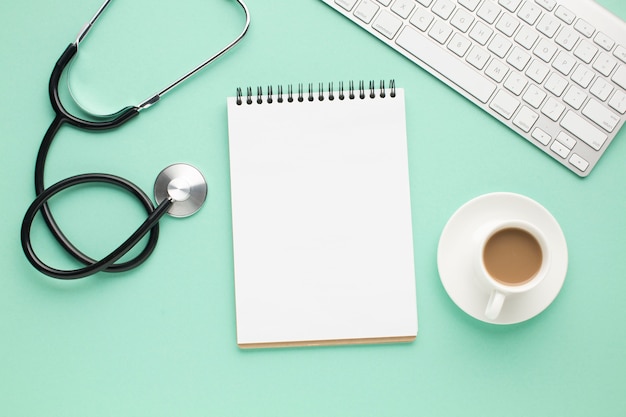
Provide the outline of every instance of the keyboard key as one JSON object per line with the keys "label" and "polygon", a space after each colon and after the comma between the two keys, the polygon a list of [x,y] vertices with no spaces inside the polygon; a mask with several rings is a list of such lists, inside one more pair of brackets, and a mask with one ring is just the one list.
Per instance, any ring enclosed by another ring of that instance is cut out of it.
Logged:
{"label": "keyboard key", "polygon": [[535,2],[544,8],[549,11],[552,11],[556,5],[556,0],[535,0]]}
{"label": "keyboard key", "polygon": [[593,64],[592,67],[602,74],[602,75],[607,76],[612,72],[615,67],[617,63],[616,59],[615,59],[610,55],[608,53],[602,52]]}
{"label": "keyboard key", "polygon": [[581,171],[582,172],[586,171],[590,163],[577,154],[574,153],[570,158],[569,162],[575,167]]}
{"label": "keyboard key", "polygon": [[615,44],[615,42],[608,36],[602,32],[598,32],[594,39],[595,43],[600,46],[607,51],[611,50]]}
{"label": "keyboard key", "polygon": [[461,35],[457,33],[455,33],[448,45],[448,49],[449,49],[460,57],[463,57],[471,45],[470,41]]}
{"label": "keyboard key", "polygon": [[556,5],[556,0],[535,0],[536,3],[540,5],[544,8],[549,11],[552,11]]}
{"label": "keyboard key", "polygon": [[460,31],[464,33],[469,29],[474,20],[474,17],[464,10],[459,8],[453,17],[450,23]]}
{"label": "keyboard key", "polygon": [[434,39],[441,44],[444,44],[452,33],[452,29],[443,22],[444,21],[437,20],[433,25],[428,33],[429,36]]}
{"label": "keyboard key", "polygon": [[541,18],[539,22],[536,27],[542,33],[549,38],[552,38],[556,33],[560,26],[560,21],[549,14],[544,14]]}
{"label": "keyboard key", "polygon": [[571,75],[571,79],[583,88],[587,88],[593,79],[596,74],[585,66],[586,65],[579,64]]}
{"label": "keyboard key", "polygon": [[511,72],[511,73],[504,84],[504,87],[511,92],[516,95],[520,95],[523,90],[527,84],[527,80],[526,77],[519,73],[515,72]]}
{"label": "keyboard key", "polygon": [[534,25],[541,13],[541,10],[539,6],[527,0],[523,5],[519,11],[517,15],[523,20],[530,25]]}
{"label": "keyboard key", "polygon": [[431,68],[472,96],[483,103],[487,103],[496,88],[491,82],[442,49],[411,28],[407,27],[399,34],[396,43],[402,48],[413,55],[418,59],[426,63]]}
{"label": "keyboard key", "polygon": [[542,38],[535,49],[534,49],[533,53],[545,62],[550,62],[557,50],[557,46],[548,39]]}
{"label": "keyboard key", "polygon": [[509,11],[513,13],[517,9],[521,2],[521,0],[499,0],[499,2],[498,3]]}
{"label": "keyboard key", "polygon": [[608,136],[581,117],[572,111],[568,111],[560,123],[560,125],[575,136],[583,141],[597,151],[600,150],[607,139]]}
{"label": "keyboard key", "polygon": [[542,106],[541,112],[552,120],[557,121],[565,109],[565,106],[559,101],[552,97],[549,97],[545,104]]}
{"label": "keyboard key", "polygon": [[474,46],[466,58],[467,62],[468,62],[475,67],[481,71],[489,59],[489,53],[483,49],[477,46]]}
{"label": "keyboard key", "polygon": [[598,77],[592,86],[590,90],[591,93],[604,102],[608,98],[613,89],[612,85],[607,82],[602,78]]}
{"label": "keyboard key", "polygon": [[568,155],[570,151],[567,147],[562,144],[557,140],[555,140],[550,147],[551,150],[562,158],[565,159]]}
{"label": "keyboard key", "polygon": [[555,73],[551,73],[549,77],[544,86],[547,90],[551,92],[558,97],[562,95],[569,82]]}
{"label": "keyboard key", "polygon": [[580,19],[575,23],[574,27],[575,29],[585,36],[589,38],[592,36],[595,31],[595,29],[591,24],[586,21],[582,19]]}
{"label": "keyboard key", "polygon": [[527,70],[526,75],[538,84],[542,84],[545,79],[549,73],[548,67],[542,64],[537,60],[533,60]]}
{"label": "keyboard key", "polygon": [[496,25],[496,28],[508,37],[512,36],[519,25],[519,20],[506,13],[503,13],[502,16]]}
{"label": "keyboard key", "polygon": [[621,114],[624,114],[626,111],[626,95],[623,91],[617,90],[609,102],[608,101],[609,106],[610,106]]}
{"label": "keyboard key", "polygon": [[473,11],[475,10],[477,6],[480,2],[480,0],[458,0],[458,3],[463,6],[467,8],[468,10]]}
{"label": "keyboard key", "polygon": [[440,17],[445,20],[449,18],[455,7],[454,3],[448,0],[437,0],[432,7],[432,12]]}
{"label": "keyboard key", "polygon": [[350,11],[354,6],[358,0],[335,0],[336,5],[337,4],[347,11]]}
{"label": "keyboard key", "polygon": [[484,46],[487,42],[491,36],[494,31],[484,24],[482,22],[478,21],[470,32],[470,37],[480,44]]}
{"label": "keyboard key", "polygon": [[530,59],[530,55],[525,52],[521,49],[517,47],[515,47],[507,58],[507,62],[520,71],[523,71]]}
{"label": "keyboard key", "polygon": [[401,20],[397,18],[389,12],[384,9],[378,16],[372,26],[375,30],[382,34],[389,39],[392,39],[396,34],[402,24]]}
{"label": "keyboard key", "polygon": [[500,58],[504,58],[504,57],[511,47],[513,45],[506,38],[498,34],[496,34],[490,43],[488,49]]}
{"label": "keyboard key", "polygon": [[523,100],[535,108],[539,108],[541,104],[547,95],[543,90],[532,84],[531,84],[524,94]]}
{"label": "keyboard key", "polygon": [[362,0],[358,7],[355,9],[354,15],[362,21],[369,24],[378,10],[379,10],[379,5],[375,4],[373,0]]}
{"label": "keyboard key", "polygon": [[583,39],[575,50],[574,55],[581,59],[584,62],[588,64],[592,61],[593,58],[596,54],[598,50],[594,45],[587,41]]}
{"label": "keyboard key", "polygon": [[614,55],[615,56],[623,62],[626,63],[626,48],[620,45],[619,44],[613,53]]}
{"label": "keyboard key", "polygon": [[405,20],[407,18],[415,6],[415,2],[412,0],[396,0],[391,8],[392,11]]}
{"label": "keyboard key", "polygon": [[511,118],[515,111],[519,106],[519,101],[514,97],[500,89],[492,101],[489,106],[491,108],[508,120]]}
{"label": "keyboard key", "polygon": [[572,70],[576,62],[575,58],[567,53],[561,50],[558,54],[554,61],[553,60],[552,66],[564,75],[568,75]]}
{"label": "keyboard key", "polygon": [[478,10],[477,15],[488,23],[493,24],[497,18],[499,14],[501,9],[497,5],[493,3],[489,0],[485,0],[485,1],[482,5]]}
{"label": "keyboard key", "polygon": [[425,7],[429,7],[431,5],[432,1],[433,0],[417,0],[418,2],[419,3]]}
{"label": "keyboard key", "polygon": [[412,17],[409,22],[416,27],[422,31],[425,32],[435,17],[427,10],[422,8],[418,8]]}
{"label": "keyboard key", "polygon": [[626,89],[626,67],[622,66],[620,66],[615,73],[612,78],[613,81],[621,87],[625,89]]}
{"label": "keyboard key", "polygon": [[593,99],[591,99],[583,109],[582,113],[593,121],[608,132],[612,132],[619,122],[620,120],[619,116],[615,114],[608,109],[604,107],[601,103]]}
{"label": "keyboard key", "polygon": [[575,146],[576,142],[576,140],[564,132],[561,132],[557,135],[556,140],[563,144],[564,146],[571,150]]}
{"label": "keyboard key", "polygon": [[486,69],[484,73],[498,83],[502,81],[506,75],[508,71],[509,67],[500,61],[496,59],[492,59]]}
{"label": "keyboard key", "polygon": [[559,33],[555,39],[556,43],[568,51],[571,51],[580,37],[578,33],[570,29],[571,28],[564,27]]}
{"label": "keyboard key", "polygon": [[515,41],[525,48],[525,49],[530,50],[538,38],[538,34],[532,29],[525,25],[520,28],[518,33],[515,37]]}
{"label": "keyboard key", "polygon": [[560,5],[561,6],[558,6],[555,12],[556,16],[563,21],[568,24],[572,24],[576,18],[575,14],[565,7]]}
{"label": "keyboard key", "polygon": [[534,129],[531,136],[545,146],[547,146],[551,139],[552,139],[551,136],[539,128],[535,128],[537,129]]}
{"label": "keyboard key", "polygon": [[380,3],[385,6],[389,6],[391,4],[391,0],[376,0]]}
{"label": "keyboard key", "polygon": [[523,105],[518,114],[514,117],[513,123],[525,132],[529,132],[539,117],[539,115],[527,107]]}
{"label": "keyboard key", "polygon": [[587,98],[587,94],[582,90],[574,85],[572,85],[564,96],[562,100],[577,110],[580,109]]}

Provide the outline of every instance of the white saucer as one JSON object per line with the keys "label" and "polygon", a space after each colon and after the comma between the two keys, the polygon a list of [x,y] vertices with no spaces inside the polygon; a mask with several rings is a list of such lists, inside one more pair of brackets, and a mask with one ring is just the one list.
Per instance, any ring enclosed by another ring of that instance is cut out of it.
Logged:
{"label": "white saucer", "polygon": [[[537,315],[547,308],[559,293],[566,276],[568,261],[567,245],[562,231],[556,219],[541,205],[528,197],[512,193],[492,193],[483,195],[471,200],[459,208],[451,217],[444,228],[439,241],[437,262],[441,281],[450,298],[465,312],[476,319],[492,324],[510,324],[522,322]],[[552,264],[549,274],[538,286],[526,293],[507,297],[500,315],[494,320],[488,319],[484,314],[488,301],[489,293],[478,285],[472,271],[472,240],[475,230],[487,222],[512,219],[513,218],[526,221],[533,224],[543,232],[552,251]]]}

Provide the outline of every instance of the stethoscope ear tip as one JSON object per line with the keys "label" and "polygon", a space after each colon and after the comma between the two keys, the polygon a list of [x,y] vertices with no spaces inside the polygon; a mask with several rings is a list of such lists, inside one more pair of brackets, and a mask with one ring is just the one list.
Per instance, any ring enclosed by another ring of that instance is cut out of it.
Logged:
{"label": "stethoscope ear tip", "polygon": [[167,167],[160,172],[156,179],[154,187],[154,192],[156,203],[159,204],[169,198],[172,202],[167,213],[174,217],[186,217],[192,215],[200,209],[206,199],[208,191],[206,180],[198,169],[188,164],[178,163]]}

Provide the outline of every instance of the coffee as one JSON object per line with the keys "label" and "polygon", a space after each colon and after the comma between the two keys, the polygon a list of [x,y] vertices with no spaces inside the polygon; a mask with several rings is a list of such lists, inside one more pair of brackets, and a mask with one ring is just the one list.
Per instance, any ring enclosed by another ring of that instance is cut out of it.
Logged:
{"label": "coffee", "polygon": [[525,230],[514,227],[509,227],[496,232],[486,242],[483,252],[483,263],[489,275],[494,279],[505,285],[522,285],[534,278],[541,268],[543,257],[541,246],[535,237]]}

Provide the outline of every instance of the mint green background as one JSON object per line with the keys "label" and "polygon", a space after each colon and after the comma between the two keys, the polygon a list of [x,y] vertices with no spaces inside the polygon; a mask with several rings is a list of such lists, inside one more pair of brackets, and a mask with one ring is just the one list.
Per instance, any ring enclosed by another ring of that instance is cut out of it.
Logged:
{"label": "mint green background", "polygon": [[[47,95],[47,83],[54,61],[100,4],[96,1],[2,1],[0,6],[2,74],[0,85],[2,194],[0,308],[0,416],[478,416],[623,416],[626,412],[626,262],[625,131],[621,132],[589,178],[579,179],[448,88],[317,0],[248,0],[253,22],[244,43],[121,129],[94,134],[63,127],[52,149],[46,176],[47,184],[83,172],[105,172],[125,176],[149,192],[157,173],[168,164],[187,161],[201,168],[209,183],[208,203],[193,217],[184,220],[169,218],[162,221],[162,238],[153,256],[140,268],[122,275],[102,275],[73,282],[60,282],[41,275],[28,264],[19,245],[19,230],[24,212],[34,197],[32,173],[39,142],[53,117]],[[236,346],[225,97],[233,95],[238,86],[395,78],[405,90],[413,209],[419,332],[415,342],[410,344],[242,351]],[[466,315],[452,303],[441,285],[435,264],[438,238],[451,213],[471,198],[493,191],[519,192],[540,202],[557,217],[568,241],[570,260],[566,282],[558,298],[542,315],[522,324],[503,327],[487,325]],[[132,2],[115,1],[85,42],[75,69],[83,97],[97,105],[113,107],[139,101],[236,34],[242,19],[237,7],[226,0],[171,2],[175,7],[139,0]],[[52,204],[61,224],[78,245],[94,256],[103,256],[142,221],[142,209],[123,193],[103,186],[71,190]],[[55,246],[38,220],[33,235],[40,256],[57,266],[75,266]],[[602,4],[626,19],[626,4],[619,0],[601,0]]]}

